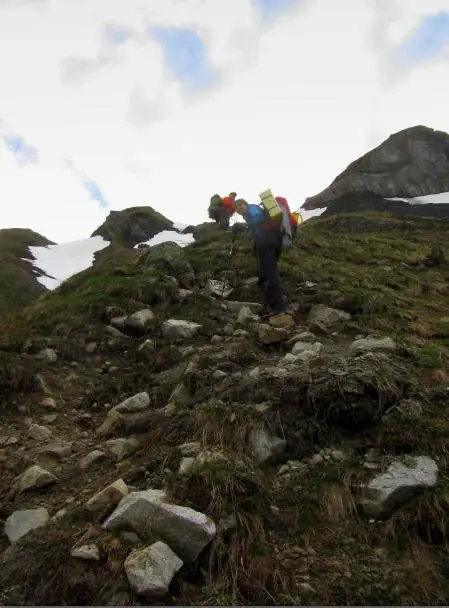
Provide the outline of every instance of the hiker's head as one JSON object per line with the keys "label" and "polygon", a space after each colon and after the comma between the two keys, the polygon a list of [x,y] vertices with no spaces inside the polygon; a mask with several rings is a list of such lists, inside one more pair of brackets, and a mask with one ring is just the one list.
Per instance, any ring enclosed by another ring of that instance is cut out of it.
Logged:
{"label": "hiker's head", "polygon": [[248,203],[243,199],[237,199],[234,203],[233,207],[236,213],[237,213],[242,216],[246,214],[248,206]]}
{"label": "hiker's head", "polygon": [[235,201],[237,194],[236,192],[230,192],[229,194],[229,198],[233,201]]}

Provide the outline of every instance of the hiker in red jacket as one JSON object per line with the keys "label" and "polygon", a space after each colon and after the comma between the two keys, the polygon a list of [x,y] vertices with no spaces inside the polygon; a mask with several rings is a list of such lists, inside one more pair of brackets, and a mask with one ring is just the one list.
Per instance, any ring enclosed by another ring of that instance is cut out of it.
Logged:
{"label": "hiker in red jacket", "polygon": [[229,227],[230,219],[235,211],[234,207],[236,196],[236,192],[231,192],[229,195],[223,198],[217,194],[212,197],[210,201],[210,205],[208,211],[209,217],[217,223],[221,229],[228,229]]}

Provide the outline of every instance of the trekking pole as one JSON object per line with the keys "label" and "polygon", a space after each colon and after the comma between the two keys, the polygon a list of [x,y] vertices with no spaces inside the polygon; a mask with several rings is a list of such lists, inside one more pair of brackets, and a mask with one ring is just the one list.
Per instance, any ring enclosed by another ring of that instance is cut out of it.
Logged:
{"label": "trekking pole", "polygon": [[234,251],[235,241],[236,235],[234,232],[232,236],[231,246],[228,253],[228,257],[226,265],[224,272],[225,278],[222,282],[222,289],[221,296],[223,299],[223,293],[224,295],[226,277],[229,272],[231,265],[233,255]]}

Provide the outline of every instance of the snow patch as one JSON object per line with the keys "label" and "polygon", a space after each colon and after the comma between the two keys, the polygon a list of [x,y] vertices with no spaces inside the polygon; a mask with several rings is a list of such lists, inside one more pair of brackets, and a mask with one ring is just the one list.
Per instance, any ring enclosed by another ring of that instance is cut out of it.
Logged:
{"label": "snow patch", "polygon": [[399,201],[406,202],[410,204],[445,204],[449,203],[449,192],[440,192],[442,193],[419,196],[418,197],[406,198],[398,197],[388,198],[385,200]]}
{"label": "snow patch", "polygon": [[173,242],[183,247],[194,242],[195,240],[193,234],[184,234],[171,230],[164,230],[156,235],[148,241],[137,245],[136,244],[135,249],[144,245],[149,246],[153,246],[161,244],[167,242]]}
{"label": "snow patch", "polygon": [[109,246],[109,241],[105,241],[102,236],[98,235],[87,239],[44,247],[30,246],[29,249],[35,260],[26,260],[30,262],[36,267],[48,276],[38,276],[37,280],[49,290],[53,290],[70,277],[89,268],[93,263],[95,253]]}
{"label": "snow patch", "polygon": [[172,228],[177,231],[181,233],[188,227],[188,224],[186,224],[179,222],[174,222]]}
{"label": "snow patch", "polygon": [[305,222],[313,217],[319,216],[326,211],[327,206],[323,208],[316,209],[310,210],[306,210],[302,208],[300,208],[297,210],[301,215],[303,219],[304,223]]}

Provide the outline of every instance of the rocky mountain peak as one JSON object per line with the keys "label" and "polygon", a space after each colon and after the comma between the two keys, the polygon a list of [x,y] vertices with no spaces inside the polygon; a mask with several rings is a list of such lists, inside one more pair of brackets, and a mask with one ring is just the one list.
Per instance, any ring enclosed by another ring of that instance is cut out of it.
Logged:
{"label": "rocky mountain peak", "polygon": [[103,224],[94,231],[91,236],[100,235],[107,241],[127,247],[131,248],[140,243],[147,241],[163,230],[168,230],[172,228],[173,222],[162,215],[151,207],[133,207],[118,211],[111,211]]}
{"label": "rocky mountain peak", "polygon": [[[363,200],[363,195],[373,195],[383,198],[405,197],[410,198],[449,191],[449,134],[423,126],[416,126],[394,133],[378,146],[350,164],[327,188],[317,195],[307,198],[303,206],[307,209],[319,209],[332,204],[336,201],[343,201],[346,196],[356,194]],[[424,208],[421,213],[425,215]]]}

